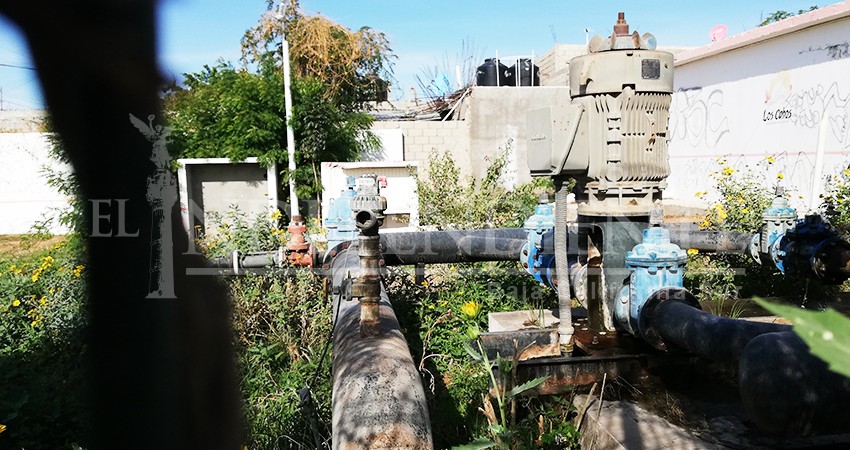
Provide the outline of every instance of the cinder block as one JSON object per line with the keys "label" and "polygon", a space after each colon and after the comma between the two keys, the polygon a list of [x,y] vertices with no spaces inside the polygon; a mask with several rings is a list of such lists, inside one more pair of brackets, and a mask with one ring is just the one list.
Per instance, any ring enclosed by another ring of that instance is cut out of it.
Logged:
{"label": "cinder block", "polygon": [[455,129],[451,128],[443,128],[438,130],[437,131],[437,136],[446,137],[450,137],[455,135],[456,131]]}
{"label": "cinder block", "polygon": [[404,136],[407,137],[413,137],[422,136],[422,131],[421,129],[417,129],[411,128],[412,129],[407,129],[403,131]]}
{"label": "cinder block", "polygon": [[428,138],[429,140],[429,144],[436,145],[441,145],[445,142],[443,137],[436,136],[432,136]]}
{"label": "cinder block", "polygon": [[429,140],[427,136],[417,136],[412,138],[412,144],[417,145],[425,145],[429,144]]}
{"label": "cinder block", "polygon": [[423,136],[437,136],[437,129],[433,128],[427,128],[422,130]]}

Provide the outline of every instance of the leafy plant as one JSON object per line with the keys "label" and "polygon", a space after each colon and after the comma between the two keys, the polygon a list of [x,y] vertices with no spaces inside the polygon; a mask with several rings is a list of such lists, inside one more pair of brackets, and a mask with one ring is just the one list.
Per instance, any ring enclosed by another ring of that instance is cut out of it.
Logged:
{"label": "leafy plant", "polygon": [[759,26],[763,26],[786,19],[791,17],[809,12],[814,10],[818,8],[817,4],[809,7],[809,9],[802,9],[798,10],[796,14],[795,13],[782,10],[779,10],[769,14],[763,19]]}
{"label": "leafy plant", "polygon": [[506,189],[501,182],[507,162],[507,156],[512,144],[508,143],[508,147],[491,160],[484,177],[479,180],[473,177],[461,177],[459,169],[449,152],[440,153],[435,151],[430,154],[428,161],[427,178],[417,176],[417,185],[419,200],[420,225],[444,229],[459,229],[517,227],[532,213],[539,193],[553,190],[551,180],[538,178],[513,190]]}
{"label": "leafy plant", "polygon": [[694,252],[689,252],[687,266],[685,273],[685,287],[693,293],[701,303],[709,305],[710,312],[715,315],[725,315],[724,308],[728,301],[734,302],[733,307],[739,303],[738,296],[738,289],[735,282],[735,272],[728,259],[712,255],[701,254]]}
{"label": "leafy plant", "polygon": [[822,196],[821,210],[823,211],[824,215],[835,228],[845,235],[850,234],[850,166],[838,174],[830,176],[826,191]]}
{"label": "leafy plant", "polygon": [[360,109],[366,101],[374,99],[375,91],[386,85],[382,80],[390,80],[392,76],[392,50],[384,33],[365,26],[353,31],[322,16],[307,14],[300,7],[298,0],[291,0],[282,3],[279,10],[277,2],[270,0],[266,2],[268,11],[261,18],[257,25],[246,32],[242,40],[242,60],[246,63],[269,63],[280,68],[281,34],[283,30],[290,45],[290,59],[294,78],[313,78],[326,87],[325,95],[341,105],[346,105],[345,111]]}
{"label": "leafy plant", "polygon": [[[32,243],[33,252],[13,255],[0,261],[0,422],[6,430],[0,435],[0,446],[7,448],[68,448],[75,443],[87,445],[90,438],[89,405],[85,372],[86,347],[84,341],[88,318],[86,307],[86,270],[80,247],[72,244],[76,237]],[[45,247],[46,242],[57,242]]]}
{"label": "leafy plant", "polygon": [[757,303],[767,310],[775,314],[786,318],[794,324],[793,329],[808,346],[811,352],[828,363],[830,369],[846,377],[850,377],[850,319],[831,309],[824,311],[811,311],[800,308],[772,303],[756,298]]}
{"label": "leafy plant", "polygon": [[[717,161],[720,168],[711,175],[715,181],[715,189],[719,195],[719,200],[713,204],[701,226],[702,228],[729,231],[751,232],[760,228],[762,219],[762,213],[772,202],[775,189],[766,178],[767,167],[775,161],[773,157],[768,157],[753,170],[748,165],[742,170],[735,169],[728,165],[726,160],[721,159]],[[774,187],[785,176],[779,172]],[[696,195],[701,198],[706,196],[707,192],[701,192]]]}
{"label": "leafy plant", "polygon": [[[485,396],[481,410],[490,424],[489,431],[496,445],[501,448],[512,448],[511,441],[515,433],[514,427],[516,423],[516,397],[538,386],[547,380],[549,376],[539,377],[516,386],[516,360],[504,360],[498,353],[494,362],[490,361],[480,342],[476,340],[478,347],[478,351],[474,350],[468,343],[464,343],[464,348],[474,361],[482,364],[490,379],[492,388],[489,398]],[[491,398],[496,400],[497,409],[493,406]]]}

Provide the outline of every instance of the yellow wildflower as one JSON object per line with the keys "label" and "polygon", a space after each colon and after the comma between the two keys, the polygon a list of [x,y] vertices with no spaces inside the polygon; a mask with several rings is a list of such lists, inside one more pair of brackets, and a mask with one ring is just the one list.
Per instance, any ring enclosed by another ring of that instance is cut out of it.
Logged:
{"label": "yellow wildflower", "polygon": [[771,164],[776,162],[776,160],[773,156],[769,156],[765,158],[766,161]]}
{"label": "yellow wildflower", "polygon": [[269,215],[270,220],[276,221],[280,219],[281,219],[282,215],[280,211],[281,210],[276,209]]}
{"label": "yellow wildflower", "polygon": [[784,174],[780,172],[780,173],[777,174],[777,178],[780,180],[784,179]]}
{"label": "yellow wildflower", "polygon": [[749,213],[749,209],[747,208],[743,208],[742,211],[744,213]]}
{"label": "yellow wildflower", "polygon": [[46,305],[47,301],[47,300],[45,296],[43,296],[39,299],[39,303],[42,305]]}
{"label": "yellow wildflower", "polygon": [[14,264],[10,266],[8,270],[10,272],[12,272],[16,270],[17,266],[18,265]]}
{"label": "yellow wildflower", "polygon": [[72,271],[75,277],[76,276],[77,278],[81,277],[81,274],[85,267],[84,265],[77,265]]}
{"label": "yellow wildflower", "polygon": [[475,318],[480,311],[480,303],[475,301],[470,301],[461,306],[461,311],[466,317],[471,318]]}
{"label": "yellow wildflower", "polygon": [[693,255],[698,254],[699,250],[694,248],[690,248],[687,250],[687,254],[689,255]]}
{"label": "yellow wildflower", "polygon": [[843,171],[843,174],[846,176],[850,176],[850,167],[849,167]]}
{"label": "yellow wildflower", "polygon": [[426,288],[430,287],[429,286],[429,284],[427,280],[426,280],[422,282],[422,286],[424,286]]}
{"label": "yellow wildflower", "polygon": [[6,425],[2,424],[0,424],[0,433],[3,433],[6,429],[7,428]]}
{"label": "yellow wildflower", "polygon": [[20,300],[16,299],[12,302],[12,306],[15,307],[21,306],[19,305],[21,304]]}
{"label": "yellow wildflower", "polygon": [[452,271],[456,271],[456,269],[454,265],[450,265],[449,270]]}
{"label": "yellow wildflower", "polygon": [[723,175],[727,176],[731,176],[732,174],[736,172],[736,170],[730,167],[726,166],[724,166],[722,171]]}
{"label": "yellow wildflower", "polygon": [[717,216],[721,219],[725,219],[729,216],[728,215],[724,208],[722,204],[718,203],[714,205],[715,212],[716,210]]}

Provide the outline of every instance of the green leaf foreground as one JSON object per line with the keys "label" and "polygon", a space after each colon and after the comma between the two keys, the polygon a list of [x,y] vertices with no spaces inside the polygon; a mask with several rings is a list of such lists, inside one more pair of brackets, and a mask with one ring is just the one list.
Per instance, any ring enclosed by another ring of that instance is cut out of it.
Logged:
{"label": "green leaf foreground", "polygon": [[809,347],[811,352],[826,362],[831,370],[844,376],[850,377],[850,319],[832,309],[821,312],[805,310],[797,307],[770,303],[762,299],[756,298],[755,301],[761,306],[772,313],[785,318],[792,322],[794,330]]}
{"label": "green leaf foreground", "polygon": [[488,449],[494,447],[496,443],[487,439],[478,439],[465,445],[463,445],[452,447],[452,450],[481,450]]}
{"label": "green leaf foreground", "polygon": [[538,386],[547,380],[550,376],[542,376],[529,381],[513,388],[509,393],[507,397],[509,399],[519,395]]}

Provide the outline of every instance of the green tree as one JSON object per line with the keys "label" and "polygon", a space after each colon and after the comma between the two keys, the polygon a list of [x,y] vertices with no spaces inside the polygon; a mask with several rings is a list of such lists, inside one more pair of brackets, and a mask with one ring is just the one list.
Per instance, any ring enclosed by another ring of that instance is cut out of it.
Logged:
{"label": "green tree", "polygon": [[767,15],[764,19],[758,26],[763,26],[786,19],[791,17],[815,10],[819,7],[817,5],[813,5],[806,9],[800,9],[796,14],[794,13],[782,10],[779,10]]}
{"label": "green tree", "polygon": [[[287,161],[281,53],[281,30],[287,29],[292,63],[293,128],[295,135],[297,169],[293,175],[283,168],[284,179],[294,176],[300,198],[317,198],[322,188],[319,181],[320,161],[347,161],[355,159],[359,153],[374,149],[379,141],[368,131],[373,120],[363,110],[370,93],[374,91],[374,80],[389,73],[391,53],[384,35],[365,28],[355,33],[322,17],[303,14],[294,0],[286,6],[283,20],[276,17],[270,2],[269,10],[243,40],[243,66],[237,67],[222,61],[195,74],[186,74],[185,86],[171,88],[164,98],[165,114],[172,131],[169,150],[174,158],[189,157],[201,158],[224,157],[236,160],[257,156],[264,166]],[[325,59],[317,59],[323,50]],[[322,48],[317,42],[328,44]]]}

